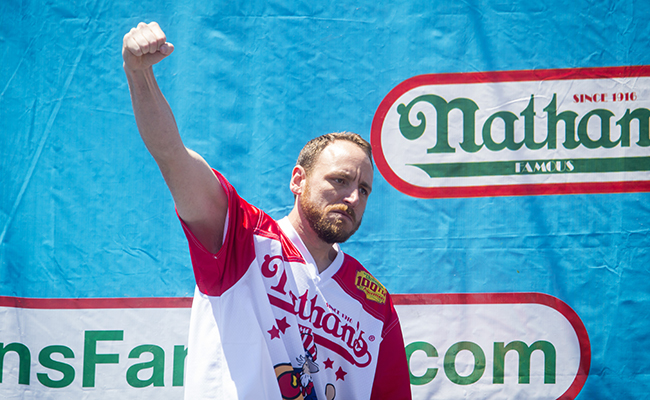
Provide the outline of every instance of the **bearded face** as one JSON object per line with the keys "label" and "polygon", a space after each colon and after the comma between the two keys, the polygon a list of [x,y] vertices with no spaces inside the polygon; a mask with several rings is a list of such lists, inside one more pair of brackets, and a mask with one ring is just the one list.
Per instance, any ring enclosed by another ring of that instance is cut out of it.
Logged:
{"label": "bearded face", "polygon": [[[320,239],[329,244],[338,243],[343,243],[356,232],[360,225],[361,219],[357,220],[354,210],[350,207],[344,204],[336,204],[319,207],[311,198],[311,192],[310,187],[307,183],[304,193],[299,197],[299,205],[309,224],[312,230],[317,234]],[[348,215],[351,219],[353,227],[349,227],[349,222],[344,214]]]}

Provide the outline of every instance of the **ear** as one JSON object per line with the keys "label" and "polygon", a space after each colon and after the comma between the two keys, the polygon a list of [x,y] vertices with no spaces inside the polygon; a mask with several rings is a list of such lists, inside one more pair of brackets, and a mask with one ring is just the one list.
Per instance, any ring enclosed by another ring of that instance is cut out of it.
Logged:
{"label": "ear", "polygon": [[290,184],[290,189],[293,194],[297,196],[302,194],[304,190],[304,187],[306,183],[306,172],[302,166],[296,165],[293,170]]}

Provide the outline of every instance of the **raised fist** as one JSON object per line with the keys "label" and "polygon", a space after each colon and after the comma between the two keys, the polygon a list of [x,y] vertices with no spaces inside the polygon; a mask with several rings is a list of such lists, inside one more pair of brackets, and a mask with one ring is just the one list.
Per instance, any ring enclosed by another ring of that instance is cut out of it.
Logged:
{"label": "raised fist", "polygon": [[173,52],[174,46],[166,41],[166,36],[160,27],[155,21],[148,24],[141,22],[137,27],[133,28],[124,36],[122,53],[124,61],[124,68],[134,71],[148,68],[162,60]]}

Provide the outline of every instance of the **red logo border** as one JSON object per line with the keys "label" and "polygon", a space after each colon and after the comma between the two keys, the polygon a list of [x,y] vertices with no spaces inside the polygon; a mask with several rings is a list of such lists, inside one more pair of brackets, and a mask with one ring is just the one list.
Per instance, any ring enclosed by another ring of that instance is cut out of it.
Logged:
{"label": "red logo border", "polygon": [[570,323],[577,335],[580,351],[580,361],[576,377],[568,389],[556,400],[571,400],[575,399],[583,387],[589,374],[591,362],[591,351],[588,333],[582,321],[572,308],[558,298],[542,293],[492,293],[442,294],[393,294],[392,298],[395,305],[424,305],[428,304],[437,305],[451,304],[455,305],[464,304],[541,304],[552,308],[564,316]]}
{"label": "red logo border", "polygon": [[555,80],[576,80],[650,76],[650,66],[624,66],[618,67],[530,70],[485,72],[428,74],[415,76],[404,81],[391,90],[381,102],[373,118],[371,130],[371,145],[376,165],[382,175],[397,190],[407,195],[418,198],[454,198],[543,195],[645,192],[650,191],[650,181],[588,182],[574,183],[502,185],[445,187],[423,187],[414,185],[405,181],[392,171],[387,162],[381,146],[381,133],[385,118],[390,108],[401,95],[414,88],[425,85],[466,84]]}

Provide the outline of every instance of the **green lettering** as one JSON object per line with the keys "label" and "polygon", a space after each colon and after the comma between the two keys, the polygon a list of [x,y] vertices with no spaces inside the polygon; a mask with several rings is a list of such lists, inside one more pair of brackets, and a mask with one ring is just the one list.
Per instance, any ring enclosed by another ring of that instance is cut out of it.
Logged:
{"label": "green lettering", "polygon": [[544,384],[554,384],[556,380],[556,351],[553,345],[546,341],[538,341],[534,343],[529,347],[524,342],[518,341],[514,341],[505,346],[503,342],[494,342],[494,351],[493,384],[504,384],[505,364],[505,356],[508,351],[514,350],[518,353],[519,359],[519,378],[518,382],[521,384],[526,384],[530,383],[530,360],[532,352],[536,350],[541,350],[544,354]]}
{"label": "green lettering", "polygon": [[[472,342],[462,341],[451,346],[446,353],[444,359],[444,367],[445,373],[451,382],[460,385],[469,385],[478,381],[482,376],[484,372],[486,364],[485,354],[478,344]],[[459,375],[456,369],[455,363],[457,354],[464,350],[468,350],[473,354],[475,362],[473,371],[469,375],[464,377]]]}
{"label": "green lettering", "polygon": [[65,359],[74,358],[74,353],[70,348],[60,345],[53,345],[43,348],[39,354],[39,361],[42,366],[62,373],[63,377],[59,380],[53,380],[45,373],[37,373],[37,378],[40,383],[49,388],[62,388],[70,385],[73,381],[75,377],[75,370],[71,365],[58,361],[52,359],[51,355],[54,353],[60,353]]}
{"label": "green lettering", "polygon": [[407,140],[413,140],[417,139],[423,135],[426,127],[426,118],[423,112],[418,112],[416,116],[420,122],[416,127],[410,123],[409,116],[410,111],[414,105],[422,101],[427,102],[436,108],[436,122],[437,126],[436,139],[436,144],[434,147],[427,149],[427,153],[454,153],[455,149],[449,145],[448,119],[448,115],[451,110],[456,109],[461,110],[463,117],[463,142],[460,144],[464,151],[469,152],[476,152],[483,146],[475,144],[475,114],[478,109],[476,103],[469,99],[463,98],[454,99],[449,103],[441,97],[433,94],[418,96],[407,105],[401,104],[396,108],[400,116],[399,124],[401,133]]}
{"label": "green lettering", "polygon": [[[589,149],[595,149],[600,147],[609,148],[615,147],[621,140],[621,139],[613,143],[610,139],[610,118],[614,116],[614,115],[611,111],[603,109],[598,109],[588,112],[580,121],[578,127],[578,136],[582,144]],[[598,116],[600,118],[601,124],[600,138],[595,141],[590,138],[587,131],[589,119],[594,116]]]}
{"label": "green lettering", "polygon": [[[482,130],[483,140],[487,148],[492,151],[499,151],[507,148],[510,150],[518,150],[523,144],[523,142],[517,143],[515,142],[514,133],[514,122],[519,118],[512,113],[507,111],[501,111],[493,114],[486,120]],[[502,119],[505,125],[505,135],[504,140],[500,143],[495,142],[492,137],[492,124],[496,118]]]}
{"label": "green lettering", "polygon": [[111,363],[116,364],[119,362],[119,354],[97,354],[97,341],[119,341],[123,340],[124,331],[85,331],[82,387],[95,387],[96,365],[99,364],[107,364]]}
{"label": "green lettering", "polygon": [[409,368],[410,383],[413,385],[423,385],[428,383],[434,379],[438,371],[438,368],[428,368],[425,373],[421,376],[417,376],[412,373],[410,368],[411,358],[412,354],[416,351],[424,351],[428,358],[438,357],[438,353],[434,346],[426,342],[414,342],[406,346],[406,355]]}
{"label": "green lettering", "polygon": [[187,348],[182,345],[175,345],[174,348],[173,365],[173,369],[172,386],[183,386],[184,382],[184,376],[185,360],[187,356]]}
{"label": "green lettering", "polygon": [[563,144],[566,149],[574,149],[578,147],[580,143],[575,137],[575,122],[578,114],[572,111],[565,111],[557,115],[557,96],[555,93],[551,101],[544,110],[547,114],[548,133],[547,140],[549,149],[556,149],[557,131],[557,125],[559,121],[563,121],[565,128],[565,140]]}
{"label": "green lettering", "polygon": [[[132,387],[141,388],[151,385],[158,387],[159,386],[164,386],[164,352],[161,347],[154,345],[140,345],[133,349],[128,356],[130,358],[139,358],[141,354],[147,352],[153,354],[153,359],[150,361],[132,365],[127,371],[126,377],[128,384],[132,386]],[[152,368],[152,373],[150,378],[145,380],[138,379],[138,374],[141,370]]]}
{"label": "green lettering", "polygon": [[544,141],[539,143],[535,141],[535,134],[534,127],[535,123],[534,118],[536,114],[534,110],[534,95],[531,96],[529,103],[526,109],[519,114],[524,117],[524,143],[527,148],[533,150],[537,150],[546,146],[550,149],[555,149],[556,145],[556,137],[550,135],[547,131],[547,136]]}
{"label": "green lettering", "polygon": [[5,346],[0,341],[0,383],[2,383],[2,379],[4,360],[5,354],[13,351],[19,356],[19,366],[18,383],[20,384],[29,385],[30,381],[31,354],[28,348],[23,343],[12,343]]}
{"label": "green lettering", "polygon": [[637,109],[632,112],[628,109],[625,114],[616,124],[621,127],[621,139],[623,147],[628,147],[630,143],[630,124],[632,119],[637,119],[639,126],[639,138],[637,145],[644,147],[650,146],[650,132],[649,128],[650,110],[646,109]]}

